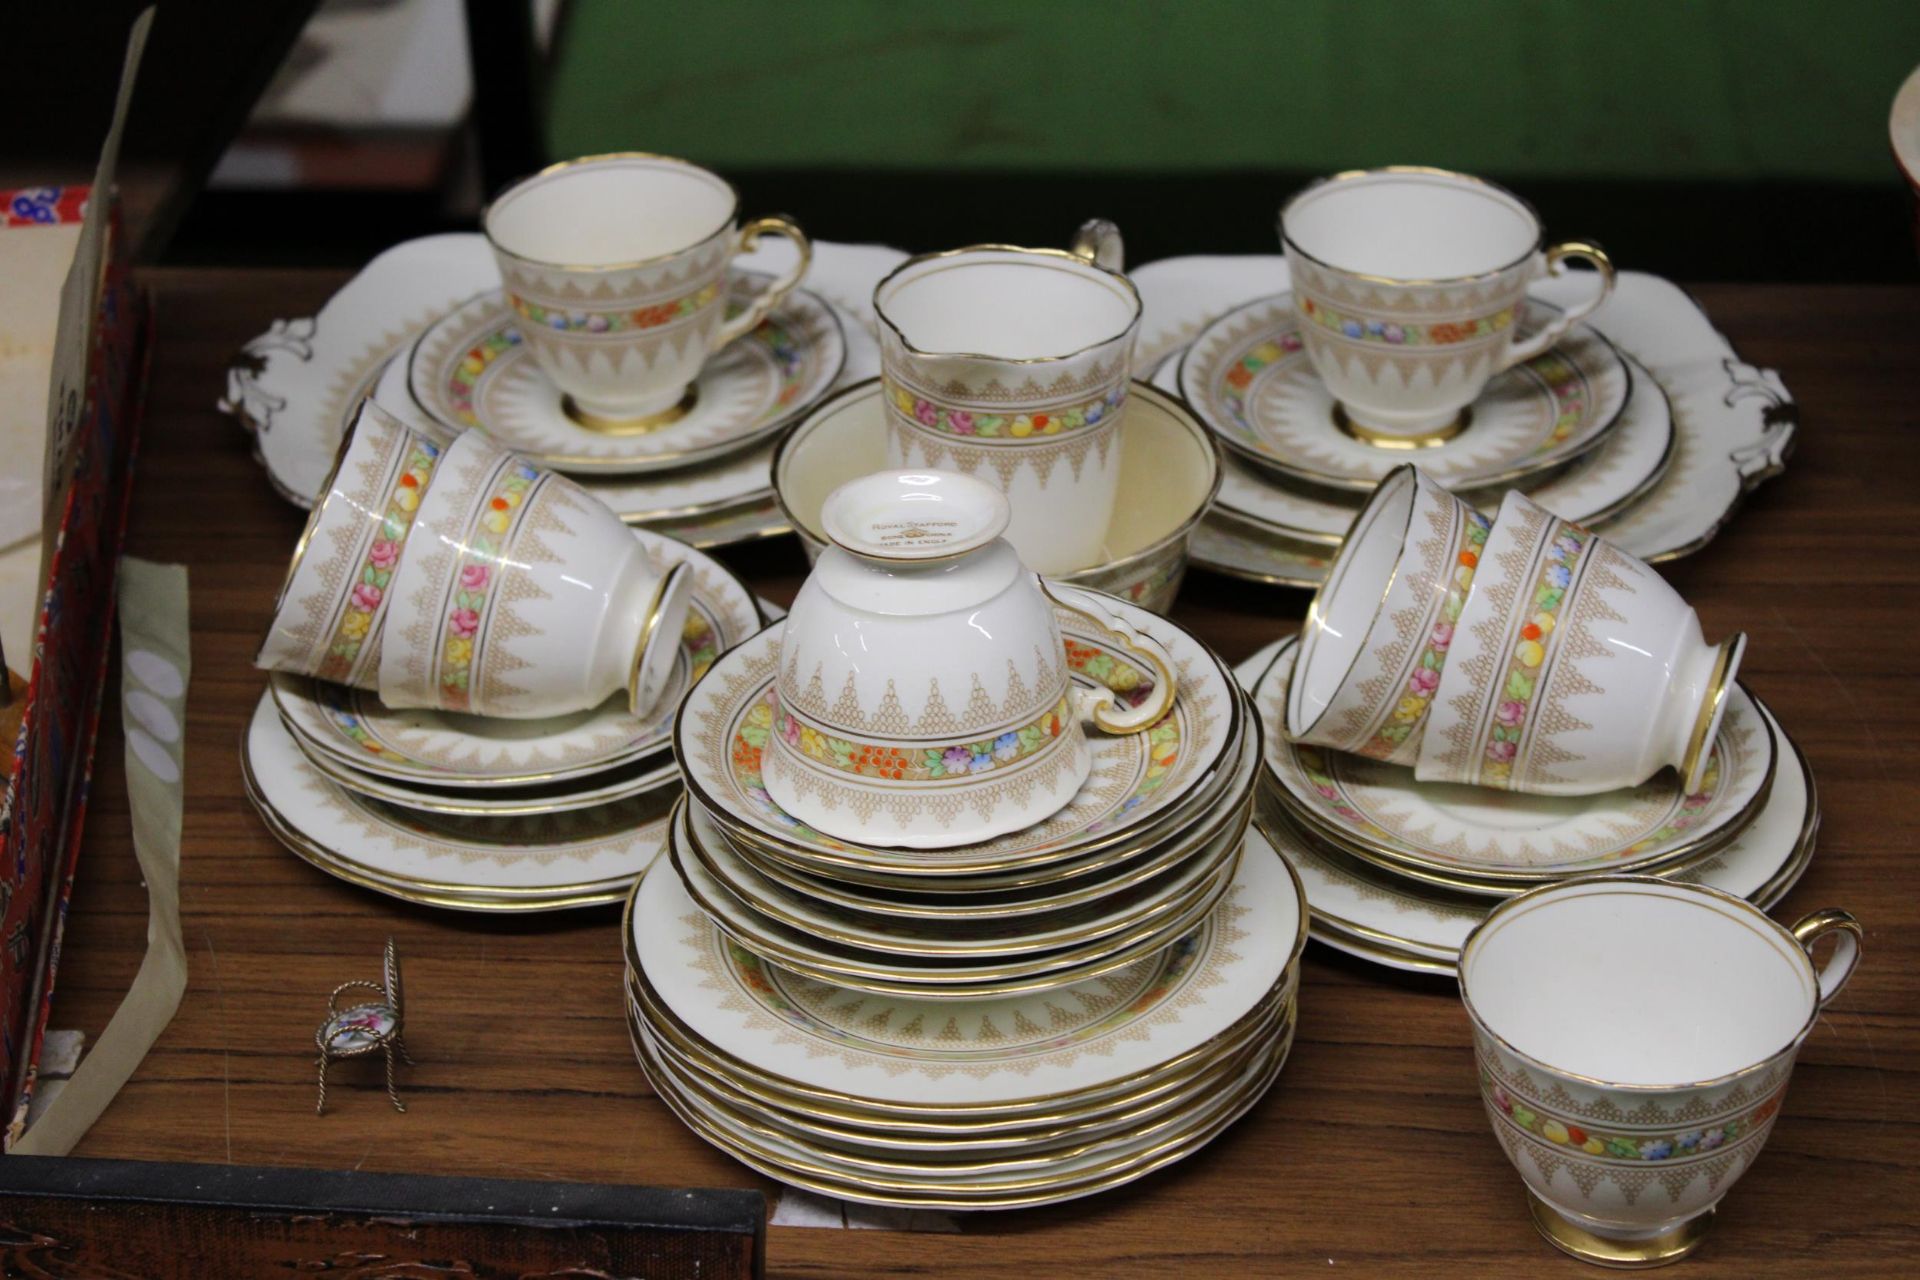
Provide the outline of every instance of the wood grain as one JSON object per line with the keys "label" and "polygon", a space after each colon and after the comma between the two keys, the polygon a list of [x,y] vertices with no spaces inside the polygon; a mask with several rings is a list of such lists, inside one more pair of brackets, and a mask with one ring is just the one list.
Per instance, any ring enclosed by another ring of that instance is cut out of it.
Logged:
{"label": "wood grain", "polygon": [[[182,901],[193,979],[176,1021],[76,1154],[638,1183],[772,1187],[692,1136],[649,1093],[622,1030],[620,952],[614,911],[516,921],[476,920],[407,906],[335,883],[277,847],[243,800],[236,745],[262,683],[250,662],[302,516],[272,495],[249,456],[249,438],[212,408],[229,355],[273,317],[309,313],[342,279],[337,273],[171,271],[149,277],[159,300],[158,348],[130,544],[134,554],[191,565],[194,647]],[[1867,924],[1865,964],[1810,1039],[1769,1151],[1731,1196],[1689,1276],[1882,1275],[1913,1265],[1920,1172],[1915,1070],[1920,1067],[1920,736],[1914,729],[1920,577],[1920,421],[1912,384],[1912,334],[1920,329],[1920,292],[1909,288],[1704,288],[1699,297],[1749,361],[1779,368],[1803,411],[1799,449],[1786,475],[1762,488],[1714,545],[1668,571],[1716,637],[1738,627],[1752,636],[1744,674],[1812,758],[1825,817],[1818,856],[1780,915],[1844,905]],[[1488,1131],[1475,1090],[1466,1023],[1450,984],[1379,972],[1315,946],[1307,954],[1298,1044],[1279,1084],[1248,1118],[1200,1155],[1124,1190],[1062,1207],[968,1218],[955,1235],[774,1229],[767,1250],[772,1275],[999,1277],[1027,1264],[1087,1275],[1372,1273],[1414,1264],[1431,1276],[1585,1274],[1534,1236],[1516,1177]],[[99,1031],[139,963],[147,908],[129,845],[117,722],[107,724],[53,1023]],[[340,1068],[325,1119],[312,1116],[311,1037],[329,989],[348,977],[374,977],[387,935],[397,935],[408,965],[409,1043],[421,1065],[402,1075],[410,1112],[392,1113],[373,1069]],[[1306,596],[1193,574],[1174,614],[1234,661],[1298,625]],[[789,600],[804,566],[797,545],[785,538],[726,557],[760,591]]]}

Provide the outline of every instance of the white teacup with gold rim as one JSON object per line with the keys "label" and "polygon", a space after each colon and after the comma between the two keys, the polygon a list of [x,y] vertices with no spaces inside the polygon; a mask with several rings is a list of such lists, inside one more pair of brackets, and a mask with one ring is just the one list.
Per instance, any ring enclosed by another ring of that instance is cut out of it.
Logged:
{"label": "white teacup with gold rim", "polygon": [[1472,589],[1452,633],[1450,654],[1432,699],[1414,766],[1420,782],[1458,782],[1545,795],[1587,795],[1640,784],[1668,765],[1677,769],[1686,794],[1698,791],[1745,651],[1746,636],[1738,632],[1716,646],[1705,642],[1698,614],[1653,568],[1579,525],[1560,519],[1515,489],[1507,493],[1478,558]]}
{"label": "white teacup with gold rim", "polygon": [[[1412,448],[1441,443],[1469,425],[1468,408],[1495,373],[1545,352],[1610,296],[1613,265],[1598,245],[1570,241],[1546,248],[1539,218],[1524,200],[1502,187],[1468,175],[1424,167],[1398,166],[1338,173],[1301,190],[1281,209],[1278,222],[1307,354],[1337,402],[1336,421],[1353,436],[1386,447]],[[1590,300],[1569,308],[1522,343],[1513,339],[1529,283],[1558,272],[1567,259],[1587,260],[1598,269],[1598,290]]]}
{"label": "white teacup with gold rim", "polygon": [[1491,522],[1410,464],[1390,472],[1356,517],[1308,611],[1286,705],[1286,733],[1291,740],[1322,745],[1397,764],[1414,764],[1430,706],[1441,681],[1457,624],[1465,608]]}
{"label": "white teacup with gold rim", "polygon": [[[1647,877],[1613,876],[1563,882],[1507,900],[1467,937],[1458,964],[1461,995],[1472,1021],[1482,1097],[1495,1134],[1527,1186],[1537,1227],[1553,1244],[1587,1261],[1614,1266],[1651,1266],[1678,1260],[1699,1245],[1716,1204],[1759,1155],[1779,1111],[1799,1047],[1857,965],[1862,930],[1851,914],[1832,909],[1812,913],[1787,929],[1747,902],[1719,890]],[[1831,933],[1837,944],[1825,967],[1815,967],[1810,948]]]}
{"label": "white teacup with gold rim", "polygon": [[642,541],[663,536],[627,528],[613,512],[575,483],[495,444],[480,431],[458,437],[441,458],[438,480],[416,511],[408,549],[392,582],[388,634],[378,667],[380,700],[390,708],[433,707],[448,711],[518,719],[544,718],[596,707],[622,689],[634,715],[649,711],[669,681],[690,602],[692,580],[683,563],[658,573]]}
{"label": "white teacup with gold rim", "polygon": [[944,469],[974,475],[1006,493],[1013,512],[1006,536],[1024,561],[1042,574],[1068,572],[1101,561],[1120,473],[1119,423],[1127,401],[1134,342],[1142,310],[1140,296],[1120,270],[1120,233],[1098,219],[1083,226],[1070,252],[984,245],[915,257],[897,267],[874,290],[888,412],[888,459],[892,466]]}
{"label": "white teacup with gold rim", "polygon": [[[506,188],[481,217],[521,334],[540,367],[562,391],[567,414],[585,428],[629,434],[664,427],[685,414],[695,379],[707,357],[754,329],[804,274],[810,261],[810,242],[796,224],[782,216],[761,217],[740,226],[738,194],[722,177],[685,160],[633,151],[587,157],[555,164]],[[796,265],[731,320],[724,318],[729,262],[769,234],[785,236],[800,250]]]}
{"label": "white teacup with gold rim", "polygon": [[440,445],[408,427],[369,400],[363,402],[340,445],[336,458],[296,547],[265,638],[255,660],[257,666],[371,690],[377,688],[383,639],[393,582],[413,525],[414,515],[432,481],[443,452]]}
{"label": "white teacup with gold rim", "polygon": [[[1091,766],[1082,720],[1110,733],[1138,732],[1159,721],[1176,695],[1172,661],[1163,649],[1109,610],[1062,604],[1002,537],[1010,516],[1005,496],[985,482],[952,472],[887,471],[849,482],[828,497],[820,521],[833,545],[822,552],[784,623],[775,685],[777,704],[763,763],[765,789],[782,809],[829,836],[869,845],[942,848],[985,840],[1041,822],[1064,806],[1086,780]],[[1151,676],[1126,694],[1081,688],[1071,681],[1055,610],[1064,606],[1112,634]]]}

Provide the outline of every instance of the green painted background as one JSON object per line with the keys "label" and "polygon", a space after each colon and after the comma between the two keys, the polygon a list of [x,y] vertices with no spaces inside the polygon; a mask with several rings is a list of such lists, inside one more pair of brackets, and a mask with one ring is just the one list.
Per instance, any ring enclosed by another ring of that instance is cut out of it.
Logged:
{"label": "green painted background", "polygon": [[[1146,171],[1225,170],[1315,171],[1392,162],[1440,164],[1524,177],[1894,181],[1884,125],[1893,91],[1920,57],[1920,0],[1186,0],[894,0],[675,0],[575,0],[553,67],[548,137],[555,156],[633,147],[688,155],[722,168],[817,167]],[[1052,198],[1009,188],[1007,199]]]}

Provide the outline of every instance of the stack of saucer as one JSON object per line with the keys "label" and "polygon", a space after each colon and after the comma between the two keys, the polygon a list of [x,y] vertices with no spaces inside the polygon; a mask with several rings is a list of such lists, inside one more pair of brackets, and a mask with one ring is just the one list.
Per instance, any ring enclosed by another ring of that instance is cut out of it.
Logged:
{"label": "stack of saucer", "polygon": [[[848,485],[829,500],[826,523],[836,538],[786,619],[721,657],[683,702],[674,740],[688,792],[669,829],[669,851],[635,890],[629,947],[637,1050],[659,1090],[700,1133],[754,1165],[801,1184],[892,1203],[1000,1206],[1073,1196],[1137,1176],[1203,1143],[1262,1093],[1285,1056],[1304,900],[1284,862],[1249,826],[1259,752],[1257,720],[1223,664],[1202,644],[1164,618],[1089,591],[1041,585],[1000,539],[1005,502],[987,486],[950,473],[885,473]],[[904,509],[874,485],[940,498],[957,487],[990,514],[913,502],[911,539],[945,538],[930,568],[855,562],[890,555]],[[1006,732],[876,746],[814,725],[824,713],[909,738],[926,724],[1008,719]],[[1006,674],[968,669],[958,622]],[[861,648],[853,680],[829,665],[852,636]],[[876,715],[860,711],[857,685],[886,691]],[[963,706],[941,698],[942,686],[973,689]],[[1045,706],[1033,730],[1021,725],[1028,703]],[[895,695],[927,689],[925,707]]]}

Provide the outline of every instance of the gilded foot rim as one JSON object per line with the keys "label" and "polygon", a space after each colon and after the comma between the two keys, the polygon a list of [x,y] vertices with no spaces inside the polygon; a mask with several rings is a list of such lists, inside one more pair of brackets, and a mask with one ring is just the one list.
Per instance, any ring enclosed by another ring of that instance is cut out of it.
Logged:
{"label": "gilded foot rim", "polygon": [[615,436],[645,434],[679,421],[691,411],[698,399],[698,383],[690,383],[679,401],[667,408],[652,414],[629,418],[614,417],[593,413],[580,406],[569,393],[561,396],[561,411],[575,423],[587,429]]}
{"label": "gilded foot rim", "polygon": [[1704,1242],[1712,1225],[1715,1210],[1710,1209],[1659,1235],[1631,1240],[1620,1240],[1601,1236],[1569,1220],[1529,1190],[1528,1195],[1531,1218],[1542,1236],[1561,1251],[1584,1262],[1614,1269],[1649,1269],[1675,1263],[1690,1255]]}
{"label": "gilded foot rim", "polygon": [[1358,441],[1382,449],[1407,451],[1437,447],[1456,437],[1472,423],[1472,405],[1464,407],[1446,424],[1418,434],[1400,435],[1379,430],[1354,420],[1340,402],[1334,401],[1331,410],[1332,421],[1340,431]]}

